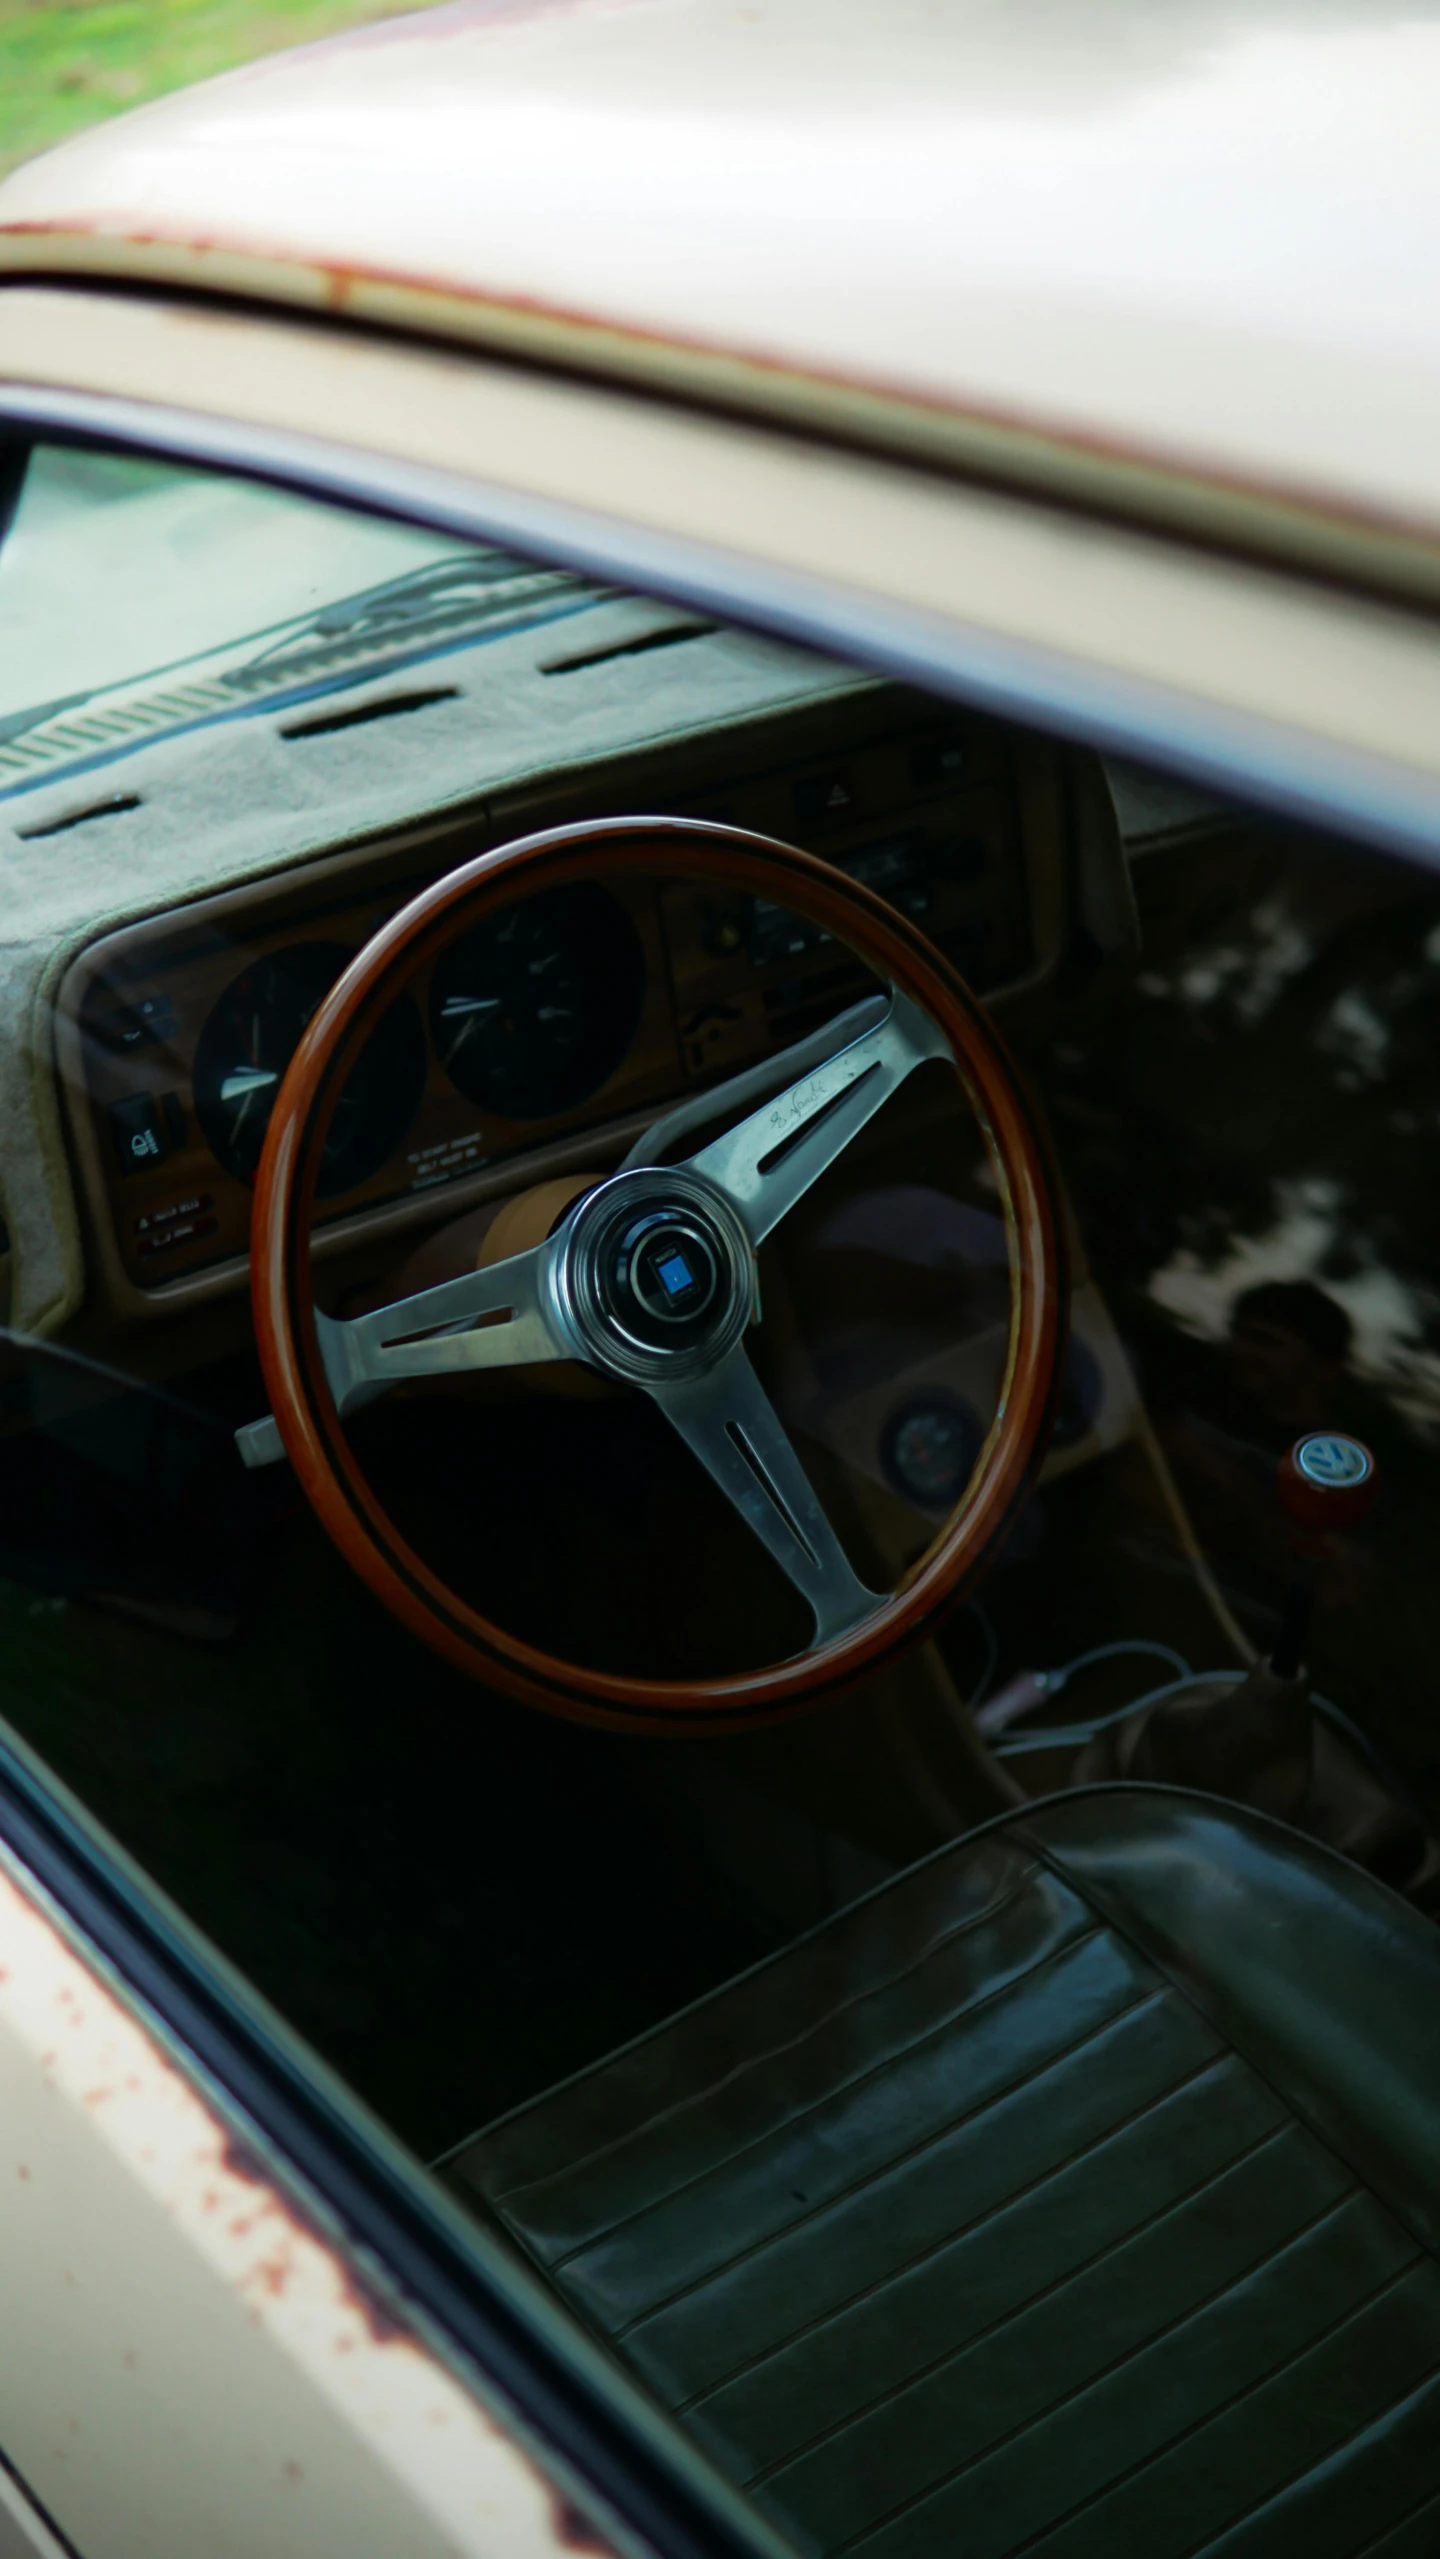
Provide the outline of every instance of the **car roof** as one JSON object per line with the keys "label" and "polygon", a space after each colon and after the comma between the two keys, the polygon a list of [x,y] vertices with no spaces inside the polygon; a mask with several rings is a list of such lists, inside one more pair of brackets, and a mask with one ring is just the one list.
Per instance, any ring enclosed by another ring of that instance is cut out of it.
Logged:
{"label": "car roof", "polygon": [[964,432],[983,462],[1026,449],[1069,450],[1108,470],[1157,470],[1437,541],[1440,516],[1440,0],[795,0],[460,0],[262,61],[83,134],[0,185],[0,264],[13,272],[144,276],[391,320],[760,406],[801,406],[812,422]]}

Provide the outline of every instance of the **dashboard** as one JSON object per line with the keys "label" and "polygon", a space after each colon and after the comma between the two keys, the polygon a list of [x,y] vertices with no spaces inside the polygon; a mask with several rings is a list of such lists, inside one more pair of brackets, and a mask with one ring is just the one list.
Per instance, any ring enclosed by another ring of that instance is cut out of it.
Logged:
{"label": "dashboard", "polygon": [[[576,817],[664,810],[750,828],[818,852],[920,922],[979,992],[999,998],[1045,970],[1061,830],[1057,761],[1046,748],[969,713],[951,716],[888,686],[626,760],[625,770],[562,776],[488,807],[327,855],[100,938],[72,964],[59,995],[58,1055],[94,1270],[114,1311],[132,1315],[243,1284],[254,1179],[276,1090],[313,1010],[364,940],[432,879],[514,834]],[[672,879],[583,883],[522,899],[451,943],[373,1034],[338,1105],[322,1167],[318,1250],[420,1224],[514,1185],[506,1169],[527,1158],[525,1179],[594,1159],[669,1102],[791,1043],[841,1007],[861,977],[856,963],[814,927],[784,910],[681,873]]]}

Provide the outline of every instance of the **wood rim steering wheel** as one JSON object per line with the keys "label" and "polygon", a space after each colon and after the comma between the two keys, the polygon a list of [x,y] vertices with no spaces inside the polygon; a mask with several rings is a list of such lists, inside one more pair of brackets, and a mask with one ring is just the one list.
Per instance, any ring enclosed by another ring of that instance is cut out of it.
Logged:
{"label": "wood rim steering wheel", "polygon": [[[401,1621],[436,1650],[494,1688],[567,1717],[635,1730],[703,1730],[749,1725],[821,1699],[925,1637],[993,1558],[1040,1466],[1058,1392],[1068,1299],[1063,1234],[1048,1151],[998,1034],[966,986],[919,931],[866,888],[798,848],[702,820],[604,820],[537,833],[478,857],[421,893],[373,936],[311,1019],[278,1095],[257,1178],[251,1280],[258,1344],[280,1434],[304,1491],[342,1554]],[[849,946],[891,989],[833,1025],[839,1046],[681,1165],[647,1164],[643,1140],[619,1173],[599,1182],[544,1244],[346,1322],[323,1315],[312,1300],[309,1239],[321,1153],[334,1106],[362,1046],[401,987],[457,934],[518,898],[604,872],[670,876],[683,869],[802,912]],[[760,1669],[697,1682],[636,1679],[564,1662],[511,1635],[449,1590],[400,1537],[352,1456],[341,1417],[395,1381],[576,1357],[649,1393],[810,1604],[817,1632],[809,1650]],[[856,1577],[744,1352],[760,1241],[918,1064],[935,1057],[955,1065],[997,1178],[1010,1267],[1010,1334],[996,1416],[958,1507],[895,1592],[876,1595]]]}

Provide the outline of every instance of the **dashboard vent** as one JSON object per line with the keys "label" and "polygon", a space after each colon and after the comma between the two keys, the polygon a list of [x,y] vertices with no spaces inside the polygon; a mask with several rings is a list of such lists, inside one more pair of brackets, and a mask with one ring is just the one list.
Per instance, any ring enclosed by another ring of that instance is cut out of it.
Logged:
{"label": "dashboard vent", "polygon": [[50,837],[96,820],[136,810],[142,805],[141,798],[132,794],[115,794],[99,801],[86,804],[40,824],[17,829],[16,833],[23,840],[37,840]]}
{"label": "dashboard vent", "polygon": [[598,649],[550,661],[542,665],[540,672],[546,677],[571,674],[623,658],[674,647],[712,634],[720,627],[715,624],[690,622],[620,640]]}
{"label": "dashboard vent", "polygon": [[320,736],[390,718],[409,715],[441,702],[459,698],[459,687],[450,686],[419,690],[388,696],[351,708],[325,713],[282,727],[279,734],[288,741]]}

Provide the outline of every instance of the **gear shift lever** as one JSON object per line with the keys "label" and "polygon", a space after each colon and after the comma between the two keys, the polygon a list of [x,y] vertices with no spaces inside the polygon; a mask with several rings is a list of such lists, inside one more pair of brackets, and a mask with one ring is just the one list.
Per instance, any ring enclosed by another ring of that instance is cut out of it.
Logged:
{"label": "gear shift lever", "polygon": [[1298,1565],[1288,1592],[1270,1662],[1271,1671],[1282,1680],[1298,1679],[1305,1659],[1314,1604],[1316,1562],[1331,1534],[1358,1524],[1373,1508],[1379,1489],[1376,1463],[1369,1449],[1359,1440],[1340,1434],[1313,1434],[1297,1442],[1281,1462],[1278,1472],[1279,1499],[1293,1526]]}

